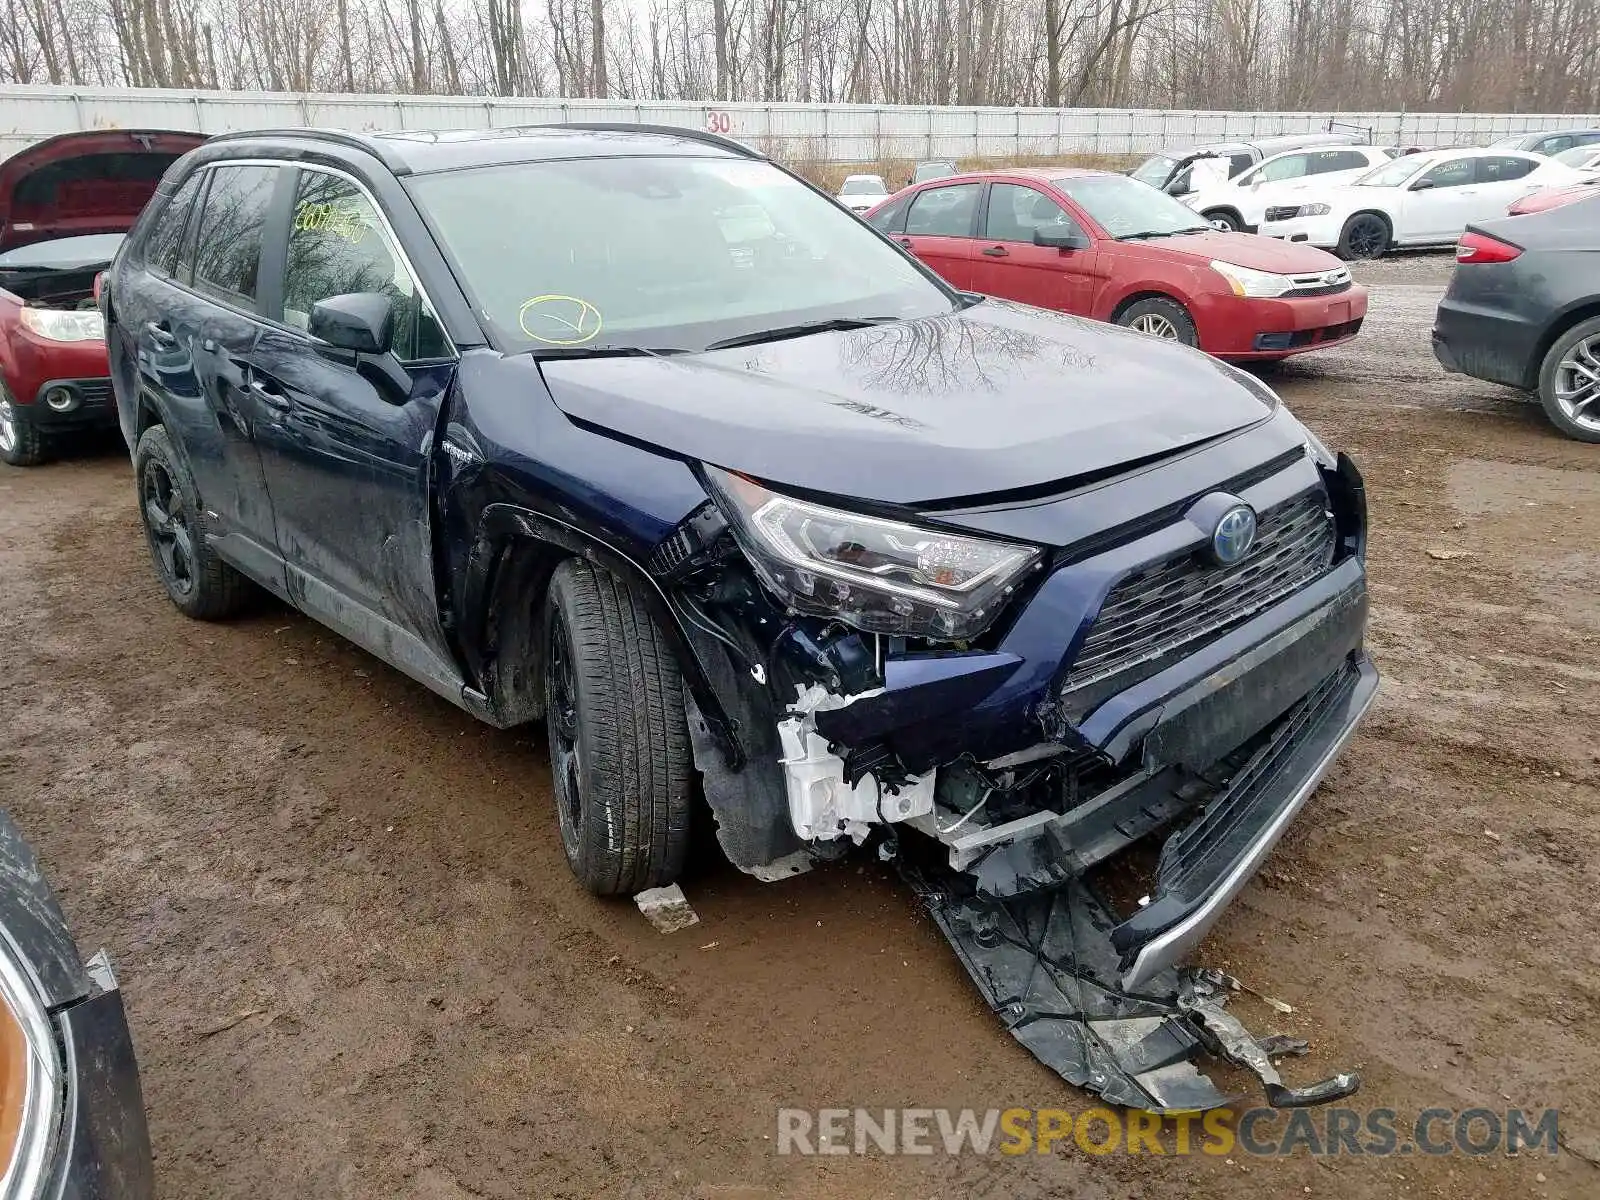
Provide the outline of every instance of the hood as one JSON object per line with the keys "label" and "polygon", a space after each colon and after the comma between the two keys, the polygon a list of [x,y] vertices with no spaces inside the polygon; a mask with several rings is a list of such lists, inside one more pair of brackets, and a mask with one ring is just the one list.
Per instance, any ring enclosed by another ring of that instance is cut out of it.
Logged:
{"label": "hood", "polygon": [[817,334],[749,347],[671,357],[552,360],[540,364],[556,405],[572,419],[678,455],[750,474],[780,487],[903,505],[946,503],[1081,479],[1159,457],[1253,424],[1269,416],[1270,392],[1252,390],[1234,370],[1197,351],[1091,321],[987,299],[958,313],[845,332]]}
{"label": "hood", "polygon": [[1137,243],[1187,259],[1217,260],[1243,267],[1281,274],[1307,274],[1332,270],[1341,265],[1340,260],[1327,252],[1302,243],[1293,243],[1256,235],[1211,230],[1205,232]]}
{"label": "hood", "polygon": [[205,134],[157,130],[100,130],[56,136],[38,143],[0,163],[0,251],[35,242],[75,235],[127,232],[174,160],[205,141]]}

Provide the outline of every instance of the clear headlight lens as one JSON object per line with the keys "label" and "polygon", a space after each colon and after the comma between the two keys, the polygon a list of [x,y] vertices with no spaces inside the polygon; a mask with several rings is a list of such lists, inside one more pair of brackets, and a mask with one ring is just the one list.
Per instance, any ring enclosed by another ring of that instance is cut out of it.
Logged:
{"label": "clear headlight lens", "polygon": [[863,631],[951,640],[971,638],[988,626],[1023,574],[1038,563],[1042,552],[1036,547],[970,537],[839,510],[776,493],[744,477],[709,466],[705,474],[737,540],[763,582],[787,604],[800,611],[832,616]]}
{"label": "clear headlight lens", "polygon": [[1293,289],[1294,283],[1288,276],[1256,270],[1219,261],[1212,261],[1209,266],[1222,276],[1236,296],[1245,297],[1267,298],[1280,296]]}
{"label": "clear headlight lens", "polygon": [[104,336],[103,318],[98,310],[65,311],[24,306],[20,311],[20,319],[23,326],[43,338],[63,342],[102,340]]}
{"label": "clear headlight lens", "polygon": [[0,1159],[5,1165],[0,1181],[0,1197],[32,1197],[40,1190],[55,1132],[60,1119],[62,1071],[49,1019],[35,982],[5,932],[0,929]]}
{"label": "clear headlight lens", "polygon": [[1300,207],[1296,215],[1301,217],[1324,216],[1330,214],[1331,208],[1327,203],[1312,203]]}

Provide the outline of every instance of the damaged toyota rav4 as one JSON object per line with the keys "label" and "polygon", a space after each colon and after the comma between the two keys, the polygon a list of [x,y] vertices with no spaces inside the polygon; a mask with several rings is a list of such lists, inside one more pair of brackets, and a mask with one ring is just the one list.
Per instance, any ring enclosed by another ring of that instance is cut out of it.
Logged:
{"label": "damaged toyota rav4", "polygon": [[[560,837],[575,875],[596,894],[636,893],[680,874],[702,795],[723,852],[740,870],[777,880],[866,841],[898,863],[1011,1033],[1065,1077],[1127,1105],[1192,1110],[1227,1099],[1193,1064],[1202,1049],[1256,1070],[1275,1104],[1311,1103],[1350,1093],[1353,1074],[1294,1090],[1272,1064],[1288,1040],[1256,1041],[1223,1007],[1229,980],[1182,962],[1274,845],[1364,714],[1378,683],[1365,652],[1365,492],[1353,463],[1326,450],[1258,380],[1195,351],[1110,326],[958,292],[795,176],[726,138],[649,127],[555,126],[481,133],[369,136],[303,130],[222,136],[180,161],[118,256],[102,294],[116,395],[155,569],[179,609],[209,619],[235,612],[252,580],[493,725],[546,723]],[[1143,901],[1119,912],[1094,884],[1099,864],[1145,838],[1161,848]]]}

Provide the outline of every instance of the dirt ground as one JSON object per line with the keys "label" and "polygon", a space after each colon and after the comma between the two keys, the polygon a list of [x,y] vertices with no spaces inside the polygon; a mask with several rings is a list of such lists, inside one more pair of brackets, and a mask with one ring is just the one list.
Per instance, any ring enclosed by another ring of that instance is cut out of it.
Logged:
{"label": "dirt ground", "polygon": [[[0,746],[0,798],[32,840],[84,947],[109,947],[124,985],[142,1069],[163,1198],[842,1197],[1596,1196],[1600,1169],[1575,1154],[1339,1160],[1104,1157],[779,1158],[773,1143],[779,1106],[1090,1106],[1002,1033],[931,924],[884,868],[853,861],[776,886],[710,867],[686,884],[702,924],[660,936],[626,902],[598,903],[576,887],[558,849],[541,731],[493,732],[303,618],[272,605],[227,626],[185,621],[160,593],[136,522],[127,457],[112,444],[97,453],[26,473],[0,467],[0,696],[9,735]],[[1366,1078],[1359,1102],[1398,1109],[1560,1106],[1568,1144],[1600,1161],[1600,938],[1600,449],[1560,438],[1525,400],[1439,371],[1426,336],[1449,262],[1432,256],[1375,265],[1370,325],[1353,347],[1310,356],[1270,376],[1295,411],[1363,466],[1371,496],[1372,651],[1387,681],[1373,714],[1289,836],[1219,925],[1202,956],[1296,1009],[1239,1008],[1255,1025],[1311,1037],[1315,1054],[1286,1068],[1300,1082],[1352,1065]]]}

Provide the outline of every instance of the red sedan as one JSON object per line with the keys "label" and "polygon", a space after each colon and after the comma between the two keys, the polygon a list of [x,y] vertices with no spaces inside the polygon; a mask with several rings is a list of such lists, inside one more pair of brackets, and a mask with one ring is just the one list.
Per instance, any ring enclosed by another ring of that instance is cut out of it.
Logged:
{"label": "red sedan", "polygon": [[1567,187],[1536,191],[1518,200],[1508,208],[1507,215],[1513,216],[1524,215],[1545,211],[1600,194],[1600,177]]}
{"label": "red sedan", "polygon": [[1367,311],[1367,294],[1338,259],[1316,248],[1246,234],[1214,231],[1193,211],[1155,189],[1122,175],[1096,171],[1057,169],[973,173],[907,188],[876,207],[866,218],[958,288],[1111,322],[1198,347],[1221,358],[1271,360],[1348,341],[1357,334]]}
{"label": "red sedan", "polygon": [[65,437],[87,430],[117,426],[101,317],[95,305],[94,278],[109,264],[120,240],[155,190],[168,165],[204,140],[202,135],[160,131],[102,130],[50,138],[0,163],[0,460],[18,466],[38,465]]}

